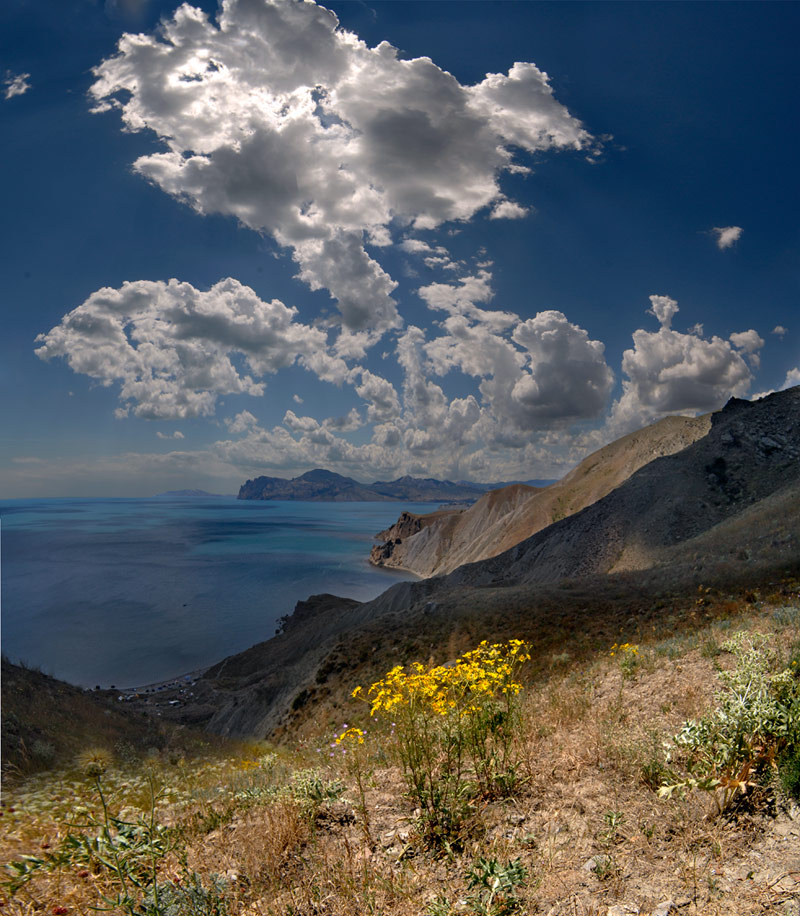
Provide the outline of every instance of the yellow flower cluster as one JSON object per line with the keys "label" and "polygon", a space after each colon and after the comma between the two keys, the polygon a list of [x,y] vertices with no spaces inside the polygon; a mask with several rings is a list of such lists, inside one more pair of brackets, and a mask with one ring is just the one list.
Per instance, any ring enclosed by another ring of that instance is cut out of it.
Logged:
{"label": "yellow flower cluster", "polygon": [[[469,712],[472,708],[470,701],[518,694],[523,686],[513,678],[519,666],[530,659],[530,647],[522,640],[515,639],[503,644],[490,644],[485,640],[475,649],[466,653],[453,663],[430,668],[418,663],[411,664],[408,669],[401,665],[395,666],[380,680],[372,684],[367,691],[371,714],[389,713],[398,708],[423,706],[438,715],[445,715],[457,708]],[[353,698],[363,695],[363,688],[357,687],[352,693]]]}
{"label": "yellow flower cluster", "polygon": [[639,648],[637,644],[624,643],[620,645],[615,643],[611,648],[610,655],[612,658],[618,652],[625,657],[631,657],[638,656]]}
{"label": "yellow flower cluster", "polygon": [[363,745],[365,742],[365,736],[363,731],[356,727],[348,727],[335,740],[335,745],[338,746],[342,745],[349,746]]}

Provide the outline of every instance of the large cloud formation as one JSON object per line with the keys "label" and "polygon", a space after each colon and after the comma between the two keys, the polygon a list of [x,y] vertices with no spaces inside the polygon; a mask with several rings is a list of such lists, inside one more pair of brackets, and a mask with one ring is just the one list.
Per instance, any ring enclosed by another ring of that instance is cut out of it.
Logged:
{"label": "large cloud formation", "polygon": [[480,380],[479,390],[489,407],[496,434],[507,438],[512,430],[530,433],[534,430],[598,416],[605,409],[613,381],[613,374],[605,362],[603,343],[591,339],[585,330],[570,322],[563,313],[553,310],[541,311],[525,322],[515,313],[482,308],[477,304],[487,302],[492,296],[490,272],[483,270],[475,276],[462,277],[457,285],[437,283],[420,289],[419,293],[432,309],[444,311],[449,315],[441,324],[445,332],[426,344],[425,350],[434,372],[442,376],[454,368]]}
{"label": "large cloud formation", "polygon": [[754,330],[732,334],[729,342],[717,336],[705,339],[699,327],[688,333],[681,333],[670,326],[679,309],[676,301],[667,296],[652,295],[650,313],[656,317],[661,327],[655,332],[639,329],[633,333],[634,348],[623,351],[622,370],[627,377],[623,382],[623,395],[613,408],[614,427],[627,431],[669,413],[709,411],[718,408],[728,397],[745,395],[754,376],[738,349],[753,357],[764,342]]}
{"label": "large cloud formation", "polygon": [[163,142],[166,151],[138,158],[134,170],[202,213],[227,213],[291,249],[302,279],[313,289],[327,289],[338,305],[345,331],[369,331],[372,340],[401,323],[392,293],[397,285],[364,247],[390,244],[393,225],[432,229],[445,221],[470,219],[477,211],[495,205],[492,216],[520,217],[523,209],[502,195],[497,178],[503,170],[515,168],[512,147],[529,151],[583,147],[590,136],[554,97],[546,75],[531,63],[516,63],[507,74],[490,74],[477,85],[465,86],[426,57],[404,60],[386,41],[371,49],[355,35],[340,28],[335,14],[313,3],[284,0],[224,0],[216,25],[199,9],[185,3],[161,26],[161,35],[123,35],[116,55],[97,66],[92,90],[98,112],[118,107],[127,130],[153,130]]}
{"label": "large cloud formation", "polygon": [[[108,386],[118,381],[122,401],[133,406],[134,415],[152,419],[181,418],[212,415],[218,395],[244,393],[256,396],[264,394],[264,384],[252,378],[274,373],[302,358],[311,367],[326,341],[325,332],[296,322],[296,311],[277,300],[265,303],[248,287],[229,277],[203,293],[188,283],[139,281],[125,283],[120,289],[102,288],[63,318],[60,324],[36,339],[40,346],[35,352],[42,359],[64,356],[71,368]],[[241,353],[253,375],[240,373],[231,357]],[[127,413],[128,405],[117,413]]]}
{"label": "large cloud formation", "polygon": [[[386,42],[373,48],[340,27],[333,13],[313,3],[290,0],[224,0],[217,22],[186,3],[153,35],[124,35],[116,55],[95,68],[95,110],[118,109],[126,129],[153,131],[164,149],[136,160],[135,171],[199,212],[228,214],[292,251],[300,279],[312,289],[326,289],[338,303],[338,321],[314,319],[276,299],[269,301],[230,277],[203,291],[186,282],[137,281],[99,290],[38,339],[38,357],[64,357],[73,370],[120,390],[119,414],[159,420],[212,416],[224,395],[274,396],[279,408],[223,418],[229,435],[203,452],[210,464],[249,475],[266,469],[298,471],[321,465],[366,478],[403,473],[493,480],[555,475],[604,442],[669,413],[707,411],[748,390],[764,341],[753,329],[707,339],[699,326],[685,333],[672,328],[679,305],[667,295],[649,297],[658,330],[636,329],[621,362],[622,391],[608,411],[616,379],[602,343],[562,312],[532,303],[495,302],[490,257],[455,259],[441,241],[453,221],[523,218],[528,210],[500,190],[501,174],[526,170],[513,153],[584,148],[592,138],[554,97],[545,73],[526,62],[467,87],[427,58],[404,59]],[[299,413],[302,397],[268,384],[272,375],[296,364],[340,389],[337,417]],[[438,280],[416,288],[418,316],[404,327],[395,281],[378,261],[389,246],[435,271]],[[384,337],[385,371],[370,347]],[[735,226],[718,231],[720,243],[733,244]],[[181,451],[176,468],[201,459]]]}

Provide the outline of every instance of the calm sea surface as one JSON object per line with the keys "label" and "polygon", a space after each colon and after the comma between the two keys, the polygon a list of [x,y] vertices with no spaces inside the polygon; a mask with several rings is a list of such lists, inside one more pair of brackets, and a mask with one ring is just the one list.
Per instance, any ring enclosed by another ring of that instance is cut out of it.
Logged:
{"label": "calm sea surface", "polygon": [[0,500],[2,651],[14,661],[22,660],[60,678],[84,686],[130,686],[166,679],[210,664],[274,635],[277,620],[310,594],[325,592],[366,600],[408,576],[375,569],[366,562],[375,533],[395,521],[402,510],[431,511],[436,505],[407,503],[319,503],[158,498],[148,499]]}

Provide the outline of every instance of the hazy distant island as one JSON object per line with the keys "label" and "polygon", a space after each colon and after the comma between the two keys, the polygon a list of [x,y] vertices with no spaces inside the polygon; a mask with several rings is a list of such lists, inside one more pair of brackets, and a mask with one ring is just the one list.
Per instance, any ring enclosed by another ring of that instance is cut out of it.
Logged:
{"label": "hazy distant island", "polygon": [[220,494],[212,493],[199,489],[178,489],[164,492],[156,495],[154,498],[175,499],[228,499],[232,498],[232,494]]}
{"label": "hazy distant island", "polygon": [[[238,493],[238,499],[265,500],[339,501],[345,502],[368,501],[460,502],[473,502],[481,497],[487,490],[507,485],[503,483],[480,484],[404,476],[392,481],[377,481],[371,484],[363,484],[354,479],[323,469],[314,469],[292,479],[263,476],[244,482]],[[525,481],[530,485],[546,485],[552,481]]]}

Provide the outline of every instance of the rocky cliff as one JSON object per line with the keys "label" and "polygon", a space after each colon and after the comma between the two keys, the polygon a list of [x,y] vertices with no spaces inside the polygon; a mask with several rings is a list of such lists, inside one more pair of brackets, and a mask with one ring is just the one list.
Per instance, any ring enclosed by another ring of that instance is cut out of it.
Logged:
{"label": "rocky cliff", "polygon": [[[732,399],[723,410],[711,415],[711,431],[680,452],[650,461],[608,495],[579,512],[552,525],[493,558],[463,566],[447,577],[449,581],[481,585],[545,583],[591,575],[655,568],[689,560],[686,545],[697,543],[695,567],[734,565],[738,559],[751,555],[762,534],[770,540],[758,549],[779,548],[783,542],[774,538],[783,525],[777,508],[794,506],[800,491],[800,387],[754,402]],[[753,527],[742,543],[735,542],[747,530],[740,525],[745,517]],[[785,544],[794,544],[794,534],[788,534]]]}
{"label": "rocky cliff", "polygon": [[405,512],[394,526],[376,535],[382,543],[373,548],[370,559],[374,565],[408,570],[422,577],[446,574],[463,565],[496,556],[551,524],[584,509],[613,490],[641,467],[657,458],[678,452],[706,434],[711,426],[710,414],[699,418],[669,417],[612,443],[590,455],[560,481],[544,489],[515,485],[489,492],[468,509],[417,515]]}

